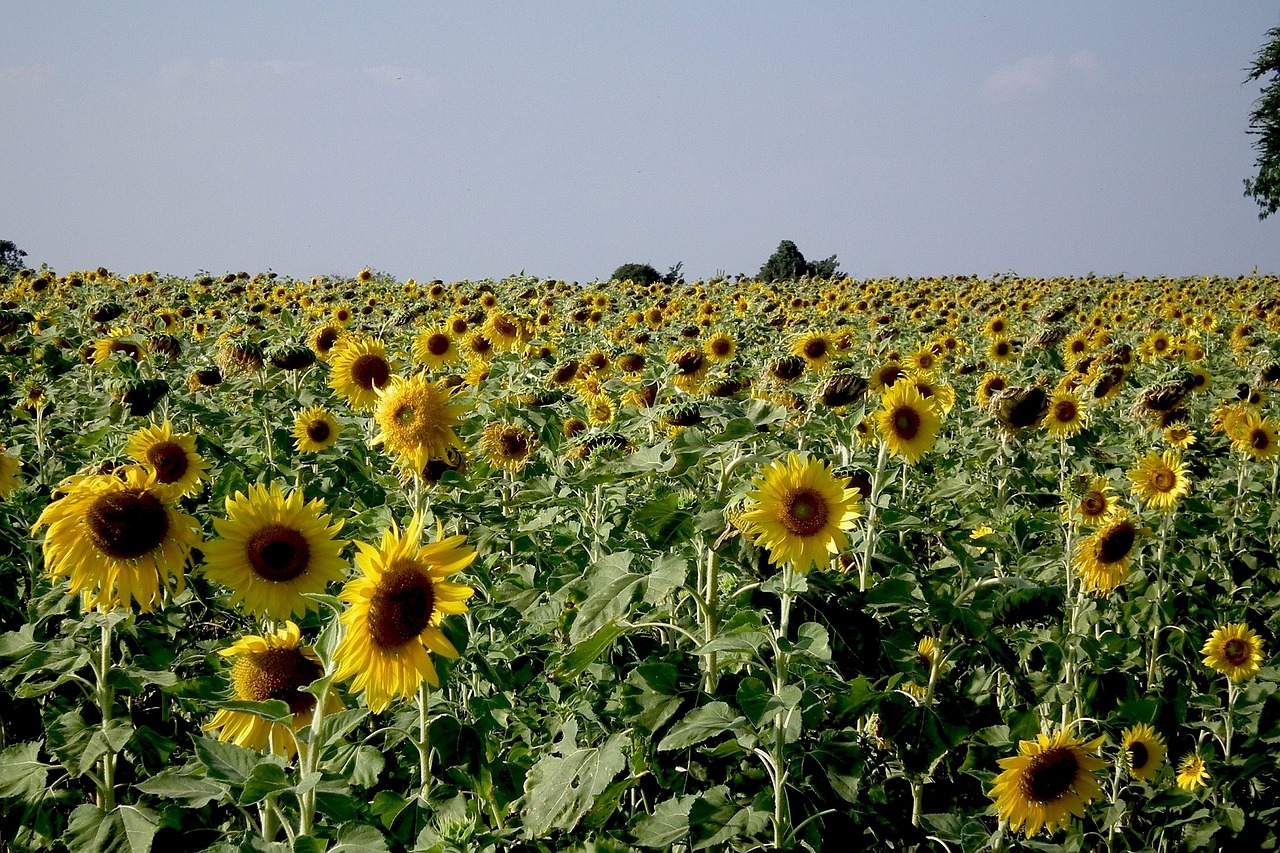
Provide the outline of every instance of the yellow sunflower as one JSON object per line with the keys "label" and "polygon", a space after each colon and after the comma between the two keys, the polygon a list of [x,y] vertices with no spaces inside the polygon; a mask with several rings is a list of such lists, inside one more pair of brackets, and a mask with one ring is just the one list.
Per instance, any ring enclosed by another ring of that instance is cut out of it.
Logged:
{"label": "yellow sunflower", "polygon": [[1079,433],[1084,427],[1086,421],[1079,397],[1072,391],[1062,390],[1053,394],[1049,399],[1048,408],[1042,422],[1046,429],[1056,437],[1070,437]]}
{"label": "yellow sunflower", "polygon": [[979,381],[976,394],[977,400],[980,406],[987,407],[995,395],[1009,386],[1009,379],[1002,374],[997,372],[987,372]]}
{"label": "yellow sunflower", "polygon": [[0,445],[0,499],[4,499],[10,496],[20,486],[21,463],[19,459],[5,454],[5,448]]}
{"label": "yellow sunflower", "polygon": [[1073,562],[1081,580],[1081,590],[1105,596],[1115,590],[1127,577],[1131,557],[1137,541],[1138,528],[1127,512],[1118,508],[1094,533],[1079,542]]}
{"label": "yellow sunflower", "polygon": [[1088,480],[1077,500],[1069,504],[1066,510],[1067,514],[1081,524],[1095,527],[1111,516],[1117,505],[1112,495],[1110,482],[1107,477],[1099,476]]}
{"label": "yellow sunflower", "polygon": [[347,629],[335,652],[336,680],[354,679],[352,689],[364,693],[370,710],[381,713],[395,699],[413,697],[423,682],[438,688],[439,680],[430,652],[455,660],[460,655],[439,628],[443,616],[467,613],[466,601],[475,591],[470,587],[446,579],[470,564],[477,555],[460,534],[421,546],[425,520],[416,514],[402,534],[394,525],[383,534],[380,547],[357,542],[356,564],[362,575],[346,584],[340,596],[348,606],[340,618]]}
{"label": "yellow sunflower", "polygon": [[317,328],[310,337],[309,345],[320,361],[328,361],[335,347],[345,334],[341,327],[331,324],[327,324]]}
{"label": "yellow sunflower", "polygon": [[407,379],[397,377],[385,388],[380,391],[374,418],[381,431],[373,440],[374,445],[381,444],[391,454],[414,470],[421,470],[430,459],[443,459],[449,447],[462,449],[463,443],[454,430],[461,422],[461,415],[469,409],[469,403],[454,400],[454,391],[442,382],[432,382],[420,373]]}
{"label": "yellow sunflower", "polygon": [[1268,418],[1263,417],[1252,411],[1247,411],[1238,423],[1234,433],[1228,431],[1233,440],[1232,447],[1239,452],[1243,453],[1255,460],[1264,460],[1273,458],[1280,454],[1280,444],[1277,440],[1277,425]]}
{"label": "yellow sunflower", "polygon": [[311,406],[299,413],[294,422],[292,429],[296,448],[299,453],[318,453],[331,447],[335,444],[341,432],[342,428],[329,410],[322,406]]}
{"label": "yellow sunflower", "polygon": [[814,331],[802,334],[793,341],[790,349],[791,353],[804,358],[809,368],[818,370],[826,364],[835,351],[834,344],[830,336],[824,332]]}
{"label": "yellow sunflower", "polygon": [[486,426],[479,439],[478,445],[489,461],[495,467],[514,474],[523,470],[532,457],[538,443],[537,438],[527,429],[517,424],[502,422],[495,422]]}
{"label": "yellow sunflower", "polygon": [[[286,702],[292,715],[290,722],[293,733],[310,726],[318,698],[304,689],[324,673],[321,661],[312,648],[300,645],[300,630],[294,622],[286,621],[283,628],[271,634],[245,636],[218,653],[225,657],[236,657],[230,676],[234,700],[260,702],[275,700]],[[296,751],[295,737],[284,725],[245,711],[220,709],[204,727],[205,731],[216,732],[219,740],[257,751],[270,751],[290,759]],[[342,703],[336,691],[329,691],[325,709],[325,715],[342,710]]]}
{"label": "yellow sunflower", "polygon": [[733,336],[725,332],[717,332],[709,337],[703,344],[703,350],[707,358],[714,363],[721,363],[731,360],[737,352],[737,344]]}
{"label": "yellow sunflower", "polygon": [[859,510],[860,493],[835,476],[828,465],[794,452],[784,460],[778,460],[769,465],[754,482],[755,488],[748,495],[748,509],[742,516],[756,543],[769,551],[770,559],[776,564],[790,563],[797,572],[807,573],[813,565],[824,566],[832,553],[836,554],[847,545],[846,531],[852,527]]}
{"label": "yellow sunflower", "polygon": [[1128,770],[1131,776],[1139,781],[1148,782],[1156,778],[1162,769],[1167,752],[1164,740],[1150,725],[1140,723],[1125,730],[1122,736],[1122,750]]}
{"label": "yellow sunflower", "polygon": [[1218,626],[1200,651],[1205,656],[1203,664],[1225,675],[1234,683],[1253,677],[1259,672],[1264,658],[1262,639],[1244,623]]}
{"label": "yellow sunflower", "polygon": [[132,459],[155,470],[158,483],[173,486],[179,495],[185,497],[198,493],[209,466],[195,451],[195,435],[191,433],[174,434],[167,418],[161,426],[154,425],[136,431],[129,437],[125,451]]}
{"label": "yellow sunflower", "polygon": [[1184,449],[1193,445],[1197,442],[1197,437],[1193,431],[1187,426],[1180,424],[1176,424],[1166,428],[1163,434],[1165,439],[1172,447]]}
{"label": "yellow sunflower", "polygon": [[882,398],[880,410],[875,413],[877,427],[881,438],[894,456],[902,456],[909,464],[915,464],[932,448],[941,425],[941,420],[931,403],[922,396],[913,382],[908,379],[894,384]]}
{"label": "yellow sunflower", "polygon": [[442,326],[424,329],[414,339],[412,351],[415,359],[429,370],[434,371],[459,362],[463,358],[454,338],[447,328]]}
{"label": "yellow sunflower", "polygon": [[386,353],[386,346],[378,339],[356,338],[343,340],[341,344],[335,348],[330,357],[330,384],[335,393],[346,399],[351,407],[358,410],[374,408],[378,400],[378,391],[388,385],[394,373]]}
{"label": "yellow sunflower", "polygon": [[86,606],[105,611],[136,601],[142,611],[149,611],[167,595],[185,589],[185,568],[193,548],[201,542],[199,523],[173,506],[178,496],[175,488],[158,483],[154,470],[129,465],[116,473],[71,477],[61,488],[65,495],[49,504],[42,512],[32,530],[49,525],[42,547],[46,571],[54,578],[67,576],[70,594],[83,593]]}
{"label": "yellow sunflower", "polygon": [[1128,472],[1134,491],[1146,507],[1162,511],[1168,511],[1176,508],[1178,501],[1190,491],[1186,464],[1181,462],[1176,451],[1169,448],[1162,453],[1149,453],[1138,462],[1137,466]]}
{"label": "yellow sunflower", "polygon": [[1190,753],[1182,760],[1176,775],[1176,783],[1179,788],[1189,791],[1193,791],[1197,788],[1206,786],[1210,778],[1203,758],[1197,753]]}
{"label": "yellow sunflower", "polygon": [[998,760],[1002,769],[988,794],[994,801],[1000,818],[1007,820],[1011,831],[1023,830],[1027,838],[1043,828],[1051,836],[1056,829],[1068,827],[1072,816],[1082,817],[1089,802],[1103,795],[1094,773],[1108,764],[1104,760],[1091,756],[1103,743],[1102,737],[1087,742],[1075,739],[1065,730],[1052,737],[1041,734],[1034,740],[1020,740],[1018,756]]}
{"label": "yellow sunflower", "polygon": [[205,575],[230,589],[230,601],[257,616],[284,619],[316,608],[306,594],[323,593],[328,583],[344,579],[346,564],[340,555],[347,542],[334,538],[344,523],[332,521],[319,498],[305,504],[301,490],[283,494],[277,483],[268,488],[261,485],[251,486],[247,495],[241,491],[226,500],[227,519],[214,519],[214,527],[221,538],[205,544]]}

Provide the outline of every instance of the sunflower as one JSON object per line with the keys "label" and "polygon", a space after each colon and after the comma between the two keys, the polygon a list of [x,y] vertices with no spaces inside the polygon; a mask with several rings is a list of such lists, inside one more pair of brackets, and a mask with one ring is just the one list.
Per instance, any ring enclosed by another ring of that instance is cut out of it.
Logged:
{"label": "sunflower", "polygon": [[1277,425],[1268,418],[1262,417],[1255,412],[1247,411],[1237,424],[1234,434],[1228,431],[1233,440],[1232,448],[1256,460],[1264,460],[1273,458],[1280,454],[1280,444],[1277,440]]}
{"label": "sunflower", "polygon": [[365,693],[367,704],[376,713],[385,710],[395,698],[410,698],[424,682],[439,687],[439,679],[429,651],[454,660],[460,655],[439,628],[443,616],[467,613],[466,601],[475,591],[470,587],[446,579],[475,560],[475,551],[458,535],[420,546],[425,520],[416,514],[402,534],[394,525],[383,534],[380,547],[357,542],[356,564],[362,575],[346,584],[340,596],[348,606],[340,618],[347,629],[335,652],[336,680],[354,679],[353,690]]}
{"label": "sunflower", "polygon": [[21,463],[19,459],[5,454],[5,448],[0,444],[0,499],[4,499],[10,496],[20,486]]}
{"label": "sunflower", "polygon": [[155,470],[129,465],[114,473],[70,477],[59,489],[67,494],[45,507],[33,528],[49,525],[42,547],[46,569],[52,577],[68,576],[70,593],[84,593],[86,606],[105,611],[137,602],[142,611],[149,611],[167,594],[185,589],[185,568],[193,548],[201,542],[199,523],[172,507],[177,498],[176,488],[158,483]]}
{"label": "sunflower", "polygon": [[919,392],[934,408],[940,418],[946,417],[954,407],[956,396],[953,388],[927,374],[921,373],[910,373],[906,378],[913,384]]}
{"label": "sunflower", "polygon": [[299,413],[294,422],[292,429],[296,448],[299,453],[318,453],[331,447],[336,443],[342,428],[329,410],[322,406],[311,406]]}
{"label": "sunflower", "polygon": [[416,361],[433,371],[456,363],[461,360],[461,353],[456,344],[455,337],[443,326],[424,329],[415,337],[411,351]]}
{"label": "sunflower", "polygon": [[343,580],[346,563],[340,556],[346,542],[335,538],[343,522],[332,522],[319,498],[305,504],[301,490],[284,494],[276,483],[269,488],[259,485],[251,486],[247,495],[241,491],[226,500],[227,519],[214,519],[214,527],[221,538],[205,544],[205,575],[229,588],[231,604],[242,605],[254,615],[281,619],[316,608],[306,595],[322,593],[329,582]]}
{"label": "sunflower", "polygon": [[501,422],[495,422],[486,426],[481,435],[478,444],[492,465],[510,473],[520,473],[532,457],[538,443],[536,437],[527,429],[517,424]]}
{"label": "sunflower", "polygon": [[1205,656],[1203,664],[1225,675],[1234,683],[1250,678],[1257,674],[1264,658],[1262,639],[1244,623],[1238,623],[1217,627],[1200,652]]}
{"label": "sunflower", "polygon": [[1054,436],[1065,438],[1078,434],[1085,426],[1085,418],[1079,397],[1072,391],[1062,390],[1054,393],[1049,399],[1047,412],[1042,422],[1046,429]]}
{"label": "sunflower", "polygon": [[894,384],[881,400],[881,409],[875,413],[877,427],[881,438],[894,456],[902,456],[908,463],[915,464],[932,448],[941,425],[941,421],[932,404],[922,396],[914,383],[908,379]]}
{"label": "sunflower", "polygon": [[721,331],[713,334],[704,341],[703,352],[712,363],[721,363],[731,360],[737,352],[737,344],[733,336],[726,332]]}
{"label": "sunflower", "polygon": [[989,405],[994,396],[1009,386],[1009,379],[999,372],[988,372],[981,377],[978,384],[976,395],[979,405],[985,408]]}
{"label": "sunflower", "polygon": [[1094,773],[1108,763],[1090,755],[1104,743],[1102,737],[1087,742],[1075,739],[1065,730],[1052,737],[1041,734],[1034,740],[1024,740],[1019,743],[1020,755],[998,760],[1002,770],[987,795],[994,800],[1000,818],[1008,821],[1011,832],[1022,829],[1028,838],[1043,828],[1050,836],[1056,829],[1068,827],[1072,816],[1083,817],[1085,804],[1103,795]]}
{"label": "sunflower", "polygon": [[1197,437],[1193,431],[1187,426],[1180,424],[1176,424],[1165,429],[1163,434],[1165,439],[1172,447],[1184,449],[1193,445],[1197,442]]}
{"label": "sunflower", "polygon": [[1008,363],[1014,361],[1017,355],[1017,345],[1011,340],[1002,336],[993,339],[990,344],[988,350],[988,356],[994,361],[1001,363]]}
{"label": "sunflower", "polygon": [[421,373],[408,379],[396,378],[380,392],[374,418],[380,429],[372,444],[383,444],[387,451],[413,469],[419,470],[431,459],[443,458],[448,447],[462,448],[462,442],[453,429],[461,423],[460,416],[470,408],[468,403],[455,401],[452,390],[442,382],[431,382]]}
{"label": "sunflower", "polygon": [[907,371],[905,366],[896,359],[890,359],[874,370],[868,378],[869,387],[875,391],[880,392],[888,390],[906,375]]}
{"label": "sunflower", "polygon": [[1082,591],[1105,595],[1111,593],[1127,576],[1130,561],[1138,535],[1138,528],[1125,510],[1117,509],[1093,534],[1080,541],[1072,563],[1081,577]]}
{"label": "sunflower", "polygon": [[1104,475],[1087,480],[1077,499],[1067,507],[1066,511],[1069,516],[1077,519],[1080,524],[1095,526],[1109,518],[1117,506],[1111,493],[1110,481]]}
{"label": "sunflower", "polygon": [[1189,791],[1193,791],[1197,788],[1206,786],[1210,778],[1203,758],[1197,753],[1192,752],[1183,758],[1176,775],[1176,783],[1179,788]]}
{"label": "sunflower", "polygon": [[801,335],[794,340],[790,349],[791,353],[803,358],[810,369],[819,369],[826,365],[834,351],[834,343],[829,335],[823,332],[813,331]]}
{"label": "sunflower", "polygon": [[491,342],[494,349],[503,352],[515,351],[531,336],[524,322],[514,315],[504,311],[494,311],[489,314],[483,327],[485,337]]}
{"label": "sunflower", "polygon": [[371,409],[377,404],[379,390],[387,386],[393,375],[392,364],[387,360],[386,347],[380,340],[364,338],[345,339],[330,355],[331,374],[329,383],[334,391],[345,399],[353,409]]}
{"label": "sunflower", "polygon": [[129,437],[125,451],[133,460],[155,469],[157,482],[173,486],[180,497],[192,496],[201,490],[201,482],[208,472],[208,465],[195,451],[195,435],[191,433],[174,434],[167,418],[161,426],[154,425],[136,431]]}
{"label": "sunflower", "polygon": [[1148,782],[1154,779],[1162,769],[1166,755],[1166,746],[1162,736],[1148,724],[1140,723],[1125,730],[1122,736],[1122,750],[1130,776],[1140,781]]}
{"label": "sunflower", "polygon": [[1162,511],[1168,511],[1176,508],[1178,501],[1189,492],[1186,464],[1180,461],[1176,450],[1169,449],[1160,454],[1152,452],[1143,457],[1134,468],[1127,473],[1134,491],[1146,507]]}
{"label": "sunflower", "polygon": [[796,571],[807,573],[813,565],[825,565],[829,554],[836,554],[847,545],[846,530],[851,528],[858,513],[859,491],[845,487],[845,482],[835,477],[828,465],[794,452],[784,460],[778,460],[769,465],[754,482],[755,487],[748,495],[748,510],[742,515],[756,543],[766,548],[775,564],[790,563]]}
{"label": "sunflower", "polygon": [[[300,630],[294,622],[286,621],[283,628],[271,634],[245,636],[218,653],[225,657],[236,657],[230,676],[234,700],[257,702],[276,700],[287,703],[292,715],[290,722],[293,733],[310,726],[318,697],[303,690],[323,674],[321,661],[312,648],[300,645]],[[249,712],[221,708],[204,727],[205,731],[216,732],[219,740],[257,751],[270,751],[290,759],[296,751],[294,735],[281,723],[271,721]],[[343,709],[336,691],[329,691],[325,711],[326,715]]]}

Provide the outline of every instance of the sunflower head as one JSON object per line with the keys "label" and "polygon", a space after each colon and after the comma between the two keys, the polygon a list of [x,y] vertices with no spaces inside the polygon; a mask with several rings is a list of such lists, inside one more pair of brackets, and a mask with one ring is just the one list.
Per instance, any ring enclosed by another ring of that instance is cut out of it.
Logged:
{"label": "sunflower head", "polygon": [[796,571],[806,573],[815,565],[821,566],[848,544],[845,530],[851,528],[858,513],[858,493],[834,475],[826,464],[794,452],[785,459],[774,461],[755,481],[755,488],[748,496],[748,508],[741,518],[749,525],[757,544],[767,549],[773,562],[777,564],[790,563]]}
{"label": "sunflower head", "polygon": [[1238,623],[1217,627],[1200,651],[1204,656],[1203,664],[1225,675],[1235,684],[1258,674],[1264,659],[1262,639],[1246,624]]}
{"label": "sunflower head", "polygon": [[1189,791],[1193,791],[1208,784],[1210,776],[1203,758],[1197,753],[1193,752],[1184,757],[1179,766],[1176,776],[1176,783],[1179,788]]}
{"label": "sunflower head", "polygon": [[371,409],[377,404],[379,391],[388,385],[394,373],[393,368],[387,357],[385,345],[380,340],[360,338],[344,338],[330,356],[330,384],[334,391],[346,400],[354,409]]}
{"label": "sunflower head", "polygon": [[414,470],[421,470],[429,460],[443,458],[448,447],[462,448],[462,443],[454,429],[462,423],[462,415],[470,409],[469,403],[455,399],[453,391],[441,382],[432,382],[419,374],[407,379],[396,377],[379,395],[374,419],[381,430],[372,443],[383,445],[391,454]]}
{"label": "sunflower head", "polygon": [[1122,736],[1122,751],[1127,768],[1131,776],[1139,781],[1148,782],[1156,778],[1163,766],[1166,755],[1166,745],[1161,735],[1148,724],[1141,723],[1125,730]]}
{"label": "sunflower head", "polygon": [[1064,730],[1052,737],[1041,734],[1034,740],[1020,741],[1019,755],[998,761],[1002,769],[988,795],[995,801],[999,817],[1008,821],[1011,831],[1023,830],[1027,838],[1043,829],[1049,834],[1068,825],[1073,816],[1082,817],[1087,803],[1103,795],[1094,773],[1108,763],[1092,755],[1104,741],[1101,737],[1089,742],[1078,740]]}
{"label": "sunflower head", "polygon": [[155,471],[157,483],[172,485],[180,496],[189,496],[198,492],[209,467],[195,451],[195,435],[190,433],[174,434],[167,418],[161,426],[153,425],[137,431],[130,436],[126,448],[126,453],[135,461],[151,468]]}
{"label": "sunflower head", "polygon": [[330,411],[322,406],[312,406],[299,413],[294,422],[292,429],[296,447],[299,453],[318,453],[331,447],[336,443],[342,428]]}
{"label": "sunflower head", "polygon": [[893,455],[900,456],[911,465],[917,462],[933,447],[942,422],[932,403],[923,396],[909,377],[896,383],[882,398],[880,410],[876,414],[876,425],[882,440]]}
{"label": "sunflower head", "polygon": [[1187,466],[1179,460],[1177,451],[1170,449],[1161,453],[1151,452],[1141,459],[1127,474],[1132,483],[1134,493],[1139,496],[1145,506],[1162,511],[1168,511],[1176,508],[1178,501],[1188,493],[1190,487],[1187,475]]}
{"label": "sunflower head", "polygon": [[1080,541],[1073,563],[1081,578],[1081,590],[1100,595],[1108,595],[1118,587],[1127,577],[1131,557],[1139,536],[1139,528],[1126,511],[1117,508],[1093,534]]}

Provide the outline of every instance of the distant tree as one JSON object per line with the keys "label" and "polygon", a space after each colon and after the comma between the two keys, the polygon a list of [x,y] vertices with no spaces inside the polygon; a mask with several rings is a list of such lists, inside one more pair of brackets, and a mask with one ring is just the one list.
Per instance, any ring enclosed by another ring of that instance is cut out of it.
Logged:
{"label": "distant tree", "polygon": [[1260,50],[1246,80],[1251,81],[1269,77],[1250,115],[1249,133],[1257,136],[1254,146],[1258,153],[1256,177],[1244,179],[1245,195],[1254,199],[1260,207],[1259,218],[1263,219],[1280,209],[1280,26],[1268,30],[1266,43]]}
{"label": "distant tree", "polygon": [[663,277],[651,264],[629,263],[619,266],[611,275],[611,279],[619,281],[631,280],[638,284],[648,285],[663,281]]}
{"label": "distant tree", "polygon": [[684,263],[680,261],[670,267],[667,273],[662,276],[662,281],[667,284],[675,284],[682,281],[683,277],[681,271]]}
{"label": "distant tree", "polygon": [[828,278],[844,278],[844,274],[838,271],[839,263],[835,255],[818,262],[808,262],[792,240],[783,240],[762,267],[757,277],[761,281],[777,281],[794,280],[804,276]]}
{"label": "distant tree", "polygon": [[10,240],[0,240],[0,280],[6,280],[19,271],[24,268],[23,258],[28,254],[19,248]]}

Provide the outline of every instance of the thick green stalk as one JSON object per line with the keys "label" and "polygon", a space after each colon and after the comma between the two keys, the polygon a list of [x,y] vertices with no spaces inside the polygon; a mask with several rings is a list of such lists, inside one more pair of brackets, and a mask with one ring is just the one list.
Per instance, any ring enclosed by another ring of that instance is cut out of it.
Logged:
{"label": "thick green stalk", "polygon": [[[786,708],[779,708],[774,717],[775,734],[772,757],[775,770],[773,775],[774,787],[774,811],[773,815],[774,849],[781,849],[789,820],[786,804],[786,784],[788,776],[784,755],[787,720],[789,713]],[[780,615],[776,638],[776,664],[774,678],[774,695],[780,698],[787,682],[789,653],[783,650],[784,641],[788,640],[793,591],[794,570],[788,562],[783,568]]]}
{"label": "thick green stalk", "polygon": [[887,445],[882,441],[880,445],[876,469],[873,475],[871,485],[871,494],[867,502],[867,527],[862,558],[859,568],[859,592],[867,591],[871,562],[875,554],[876,536],[877,503],[882,487],[882,483],[887,457]]}
{"label": "thick green stalk", "polygon": [[[104,740],[110,744],[109,727],[114,696],[114,692],[108,683],[108,676],[111,664],[112,626],[105,618],[101,630],[101,645],[97,679],[97,697]],[[115,809],[115,785],[116,753],[108,747],[107,752],[101,757],[101,781],[98,787],[98,806],[104,811],[109,812]]]}
{"label": "thick green stalk", "polygon": [[421,786],[420,797],[424,802],[428,800],[432,781],[430,765],[430,755],[429,722],[427,714],[427,709],[429,701],[429,687],[424,680],[418,691],[419,733],[419,740],[417,744],[420,760],[420,782]]}

